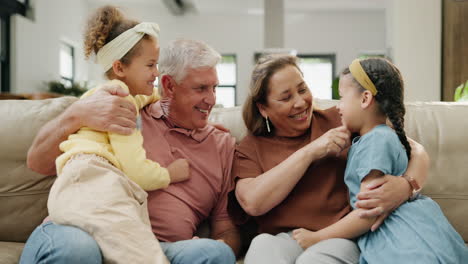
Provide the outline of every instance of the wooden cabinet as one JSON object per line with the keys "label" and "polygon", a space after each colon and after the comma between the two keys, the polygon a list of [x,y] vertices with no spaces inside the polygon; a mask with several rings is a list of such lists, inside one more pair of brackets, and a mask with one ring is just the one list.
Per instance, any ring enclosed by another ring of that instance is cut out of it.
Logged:
{"label": "wooden cabinet", "polygon": [[442,69],[442,95],[443,101],[453,101],[456,87],[468,80],[468,0],[443,0],[443,18]]}

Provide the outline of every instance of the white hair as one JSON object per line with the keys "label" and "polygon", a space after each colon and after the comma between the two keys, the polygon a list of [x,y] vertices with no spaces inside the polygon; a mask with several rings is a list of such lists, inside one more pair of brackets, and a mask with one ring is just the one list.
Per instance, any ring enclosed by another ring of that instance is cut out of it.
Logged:
{"label": "white hair", "polygon": [[169,75],[178,83],[184,79],[187,73],[188,69],[195,69],[203,67],[207,67],[214,68],[221,60],[221,55],[216,51],[205,43],[201,41],[186,39],[176,39],[178,40],[171,41],[166,48],[162,49],[158,67],[159,65],[160,76]]}

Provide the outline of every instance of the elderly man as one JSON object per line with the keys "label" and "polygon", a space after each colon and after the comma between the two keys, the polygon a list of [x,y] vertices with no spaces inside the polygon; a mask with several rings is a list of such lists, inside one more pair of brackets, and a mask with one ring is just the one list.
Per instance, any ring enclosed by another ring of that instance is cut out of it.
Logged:
{"label": "elderly man", "polygon": [[[180,157],[186,159],[190,162],[191,178],[187,181],[171,185],[167,188],[148,193],[148,208],[153,231],[161,242],[161,246],[171,263],[235,263],[234,252],[239,252],[240,240],[238,232],[227,213],[227,193],[234,188],[230,176],[235,141],[229,134],[219,131],[207,123],[209,114],[215,102],[215,91],[218,81],[215,65],[220,61],[220,55],[210,47],[201,42],[190,40],[177,40],[169,44],[168,48],[162,51],[159,65],[162,97],[159,102],[149,105],[141,112],[142,130],[147,157],[158,162],[164,167]],[[55,174],[55,159],[60,153],[58,145],[70,135],[81,127],[86,126],[102,131],[109,131],[125,134],[129,133],[136,127],[134,107],[121,97],[127,94],[115,87],[106,87],[103,91],[74,103],[61,115],[48,123],[40,130],[28,153],[28,166],[39,173],[51,175]],[[43,261],[50,263],[101,263],[101,257],[97,244],[89,235],[74,227],[55,225],[49,221],[37,227],[26,244],[21,261],[25,263],[35,263]],[[199,239],[193,235],[200,223],[208,219],[211,227],[211,239]]]}

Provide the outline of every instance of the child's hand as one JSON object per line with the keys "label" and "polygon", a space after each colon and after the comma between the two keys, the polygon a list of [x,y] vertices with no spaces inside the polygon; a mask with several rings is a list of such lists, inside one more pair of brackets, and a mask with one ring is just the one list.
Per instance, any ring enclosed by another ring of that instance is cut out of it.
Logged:
{"label": "child's hand", "polygon": [[302,228],[297,229],[293,230],[293,237],[303,249],[306,249],[311,246],[319,242],[320,242],[319,235],[318,237],[317,232],[310,231],[306,229]]}
{"label": "child's hand", "polygon": [[178,159],[174,161],[167,167],[167,171],[168,170],[170,175],[171,183],[175,183],[187,180],[190,176],[189,165],[188,161],[185,159]]}

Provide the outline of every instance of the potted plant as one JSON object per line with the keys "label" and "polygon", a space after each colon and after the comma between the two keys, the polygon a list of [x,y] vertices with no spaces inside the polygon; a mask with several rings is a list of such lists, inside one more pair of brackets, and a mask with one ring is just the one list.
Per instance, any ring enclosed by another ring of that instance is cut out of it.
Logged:
{"label": "potted plant", "polygon": [[46,83],[49,89],[49,92],[59,94],[66,95],[75,96],[79,97],[80,96],[88,90],[86,81],[84,85],[79,85],[81,84],[74,82],[71,86],[67,86],[60,81],[50,81]]}

